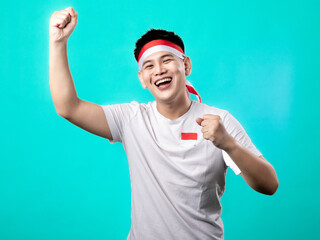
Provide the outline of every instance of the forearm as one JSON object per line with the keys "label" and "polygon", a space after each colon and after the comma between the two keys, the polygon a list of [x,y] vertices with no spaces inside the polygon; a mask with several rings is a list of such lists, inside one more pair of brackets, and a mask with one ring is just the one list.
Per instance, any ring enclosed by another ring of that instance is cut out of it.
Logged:
{"label": "forearm", "polygon": [[256,191],[261,193],[270,195],[274,194],[277,189],[279,184],[277,176],[275,171],[271,164],[264,159],[257,156],[245,148],[240,145],[235,139],[230,146],[226,151],[231,158],[240,169],[243,177],[248,184]]}
{"label": "forearm", "polygon": [[65,118],[70,113],[73,108],[77,105],[79,101],[72,78],[69,68],[67,54],[67,43],[61,43],[49,42],[49,80],[50,88],[53,100],[57,113]]}

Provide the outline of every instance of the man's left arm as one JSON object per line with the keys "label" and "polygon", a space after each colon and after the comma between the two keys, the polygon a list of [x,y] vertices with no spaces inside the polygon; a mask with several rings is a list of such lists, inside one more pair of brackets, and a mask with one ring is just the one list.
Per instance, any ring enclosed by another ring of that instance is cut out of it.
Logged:
{"label": "man's left arm", "polygon": [[230,136],[232,139],[233,143],[230,143],[231,147],[226,149],[224,149],[228,154],[241,171],[241,175],[251,188],[258,192],[269,195],[273,195],[276,191],[279,184],[277,176],[275,171],[273,167],[262,155],[258,157],[258,156],[254,154],[239,144],[235,139]]}
{"label": "man's left arm", "polygon": [[276,191],[279,185],[278,179],[275,171],[273,167],[262,155],[258,156],[254,154],[237,142],[226,130],[219,115],[205,114],[203,118],[199,118],[195,121],[203,128],[201,130],[205,139],[212,141],[215,146],[225,151],[230,157],[238,167],[241,171],[241,175],[251,188],[258,192],[269,195],[273,195]]}

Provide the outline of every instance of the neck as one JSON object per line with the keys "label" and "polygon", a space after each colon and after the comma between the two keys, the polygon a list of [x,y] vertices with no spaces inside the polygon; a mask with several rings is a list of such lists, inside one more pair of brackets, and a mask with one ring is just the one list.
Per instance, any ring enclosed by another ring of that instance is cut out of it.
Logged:
{"label": "neck", "polygon": [[157,109],[160,114],[167,118],[171,120],[174,120],[180,117],[188,111],[191,106],[191,101],[189,97],[185,94],[184,93],[184,97],[174,100],[176,101],[168,102],[164,103],[164,102],[157,101]]}

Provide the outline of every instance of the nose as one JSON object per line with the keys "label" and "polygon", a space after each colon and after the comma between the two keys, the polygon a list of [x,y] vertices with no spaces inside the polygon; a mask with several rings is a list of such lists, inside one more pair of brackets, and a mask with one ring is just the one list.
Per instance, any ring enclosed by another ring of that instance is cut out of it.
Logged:
{"label": "nose", "polygon": [[155,72],[154,72],[156,76],[164,74],[166,71],[165,66],[164,68],[163,64],[155,64]]}

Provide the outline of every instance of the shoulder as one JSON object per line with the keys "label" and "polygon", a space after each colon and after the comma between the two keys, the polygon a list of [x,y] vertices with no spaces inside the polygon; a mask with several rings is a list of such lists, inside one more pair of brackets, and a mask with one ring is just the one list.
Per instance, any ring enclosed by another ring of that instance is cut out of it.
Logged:
{"label": "shoulder", "polygon": [[133,109],[137,110],[135,111],[147,112],[151,110],[153,105],[155,104],[155,101],[146,103],[140,103],[136,101],[133,101],[129,103],[126,104]]}
{"label": "shoulder", "polygon": [[140,114],[149,110],[147,109],[151,109],[151,102],[146,104],[147,103],[140,103],[136,101],[132,101],[128,103],[122,103],[106,105],[101,105],[106,115],[110,118],[112,117],[116,119],[121,119],[124,121],[129,121],[133,118],[138,115],[142,115]]}
{"label": "shoulder", "polygon": [[136,101],[130,101],[132,102],[124,103],[115,104],[107,105],[101,105],[104,107],[112,107],[124,109],[129,109],[133,111],[143,111],[149,109],[151,106],[152,102],[146,103],[140,103]]}
{"label": "shoulder", "polygon": [[136,101],[130,101],[132,102],[121,104],[119,104],[119,108],[120,106],[122,110],[123,111],[131,116],[130,118],[147,114],[152,111],[152,108],[155,103],[155,101],[146,103],[140,103]]}

